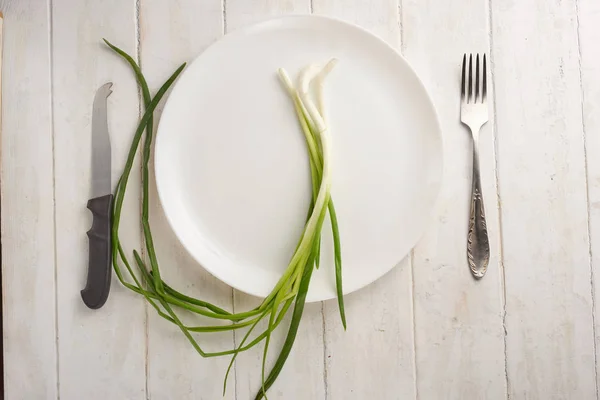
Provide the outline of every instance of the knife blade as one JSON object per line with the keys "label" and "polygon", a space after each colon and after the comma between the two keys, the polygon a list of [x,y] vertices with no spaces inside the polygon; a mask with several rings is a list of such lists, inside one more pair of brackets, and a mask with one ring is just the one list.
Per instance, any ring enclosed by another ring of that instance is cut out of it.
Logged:
{"label": "knife blade", "polygon": [[82,301],[91,309],[98,309],[104,305],[109,295],[111,280],[111,217],[113,197],[111,183],[111,148],[107,117],[107,99],[111,92],[112,83],[109,82],[99,88],[94,97],[92,117],[92,161],[91,165],[92,173],[91,197],[87,204],[87,208],[91,211],[93,218],[92,227],[87,233],[89,244],[89,255],[87,281],[85,288],[81,292]]}

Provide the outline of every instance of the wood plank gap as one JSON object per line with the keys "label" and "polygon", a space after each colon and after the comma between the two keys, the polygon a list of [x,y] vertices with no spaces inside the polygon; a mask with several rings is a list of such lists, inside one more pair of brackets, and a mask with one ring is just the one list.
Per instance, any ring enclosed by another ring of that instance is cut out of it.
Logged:
{"label": "wood plank gap", "polygon": [[586,203],[587,219],[587,227],[590,276],[591,298],[591,311],[593,335],[594,339],[593,343],[596,393],[596,399],[599,399],[598,372],[598,364],[596,321],[595,280],[592,255],[591,220],[590,200],[589,179],[587,144],[586,138],[587,134],[586,129],[586,121],[584,109],[584,101],[585,93],[583,85],[582,68],[582,56],[580,34],[580,15],[579,0],[575,0],[576,16],[576,33],[578,66],[580,89],[580,98],[581,108],[584,162],[585,178]]}
{"label": "wood plank gap", "polygon": [[[238,398],[238,384],[237,357],[234,363],[233,369],[234,371],[234,398],[237,400]],[[232,302],[232,312],[234,315],[236,311],[235,308],[235,289],[232,288],[231,298]],[[233,328],[232,333],[233,349],[237,348],[237,343],[236,330],[234,329]]]}
{"label": "wood plank gap", "polygon": [[56,197],[56,165],[54,109],[54,65],[53,30],[53,0],[47,0],[49,36],[48,34],[49,46],[49,69],[50,91],[50,123],[52,131],[51,143],[52,145],[52,178],[53,182],[52,186],[53,202],[53,230],[54,268],[54,286],[55,332],[56,390],[57,399],[60,400],[60,383],[59,334],[58,329],[59,325],[58,316],[58,292],[57,288],[58,276],[57,237],[57,220]]}
{"label": "wood plank gap", "polygon": [[[150,400],[149,389],[149,316],[148,303],[144,301],[144,317],[143,321],[144,325],[144,372],[145,376],[144,387],[144,397],[149,400]],[[135,15],[134,24],[136,38],[135,45],[135,54],[136,60],[141,69],[142,60],[141,55],[141,43],[140,20],[140,13],[141,7],[140,0],[134,0],[135,9],[134,14]],[[141,119],[145,106],[141,88],[139,84],[137,85],[138,97],[138,110],[139,118]],[[145,246],[141,246],[141,255],[142,259],[146,259],[146,253]],[[143,226],[140,220],[140,236],[143,237]],[[142,195],[139,200],[141,209],[143,202]],[[143,174],[143,166],[140,162],[140,173]],[[143,186],[140,181],[140,193],[143,193]],[[141,155],[144,149],[140,148],[140,153]]]}
{"label": "wood plank gap", "polygon": [[414,268],[414,249],[411,248],[409,266],[410,264],[411,294],[410,298],[411,304],[411,310],[412,316],[411,321],[412,327],[413,341],[413,373],[414,391],[415,399],[419,400],[418,381],[417,353],[416,346],[416,333],[415,300],[415,291]]}
{"label": "wood plank gap", "polygon": [[[1,90],[2,54],[2,47],[4,38],[3,35],[3,30],[4,16],[1,10],[0,12],[0,149],[1,147],[1,131],[2,133],[1,124],[1,108],[2,101]],[[4,356],[0,363],[0,400],[4,400]],[[4,348],[3,337],[0,341],[0,354],[4,355]],[[3,325],[3,316],[0,312],[0,332],[4,332]],[[0,310],[4,309],[3,308],[3,293],[0,289]],[[0,263],[2,259],[2,254],[1,233],[0,236]],[[3,286],[2,279],[2,274],[0,270],[0,288]],[[1,200],[0,202],[0,215],[1,213]],[[1,178],[0,180],[0,188],[1,186]],[[50,99],[52,96],[50,93]]]}
{"label": "wood plank gap", "polygon": [[[397,20],[400,38],[400,51],[402,55],[404,55],[405,49],[404,36],[403,15],[403,3],[402,5],[403,0],[398,0],[397,9]],[[411,253],[412,255],[412,250]]]}
{"label": "wood plank gap", "polygon": [[326,336],[326,322],[324,306],[325,302],[321,302],[322,326],[323,332],[322,336],[323,344],[323,377],[325,396],[325,400],[327,400],[329,395],[328,390],[327,357],[328,350]]}
{"label": "wood plank gap", "polygon": [[222,0],[221,4],[222,10],[222,26],[223,30],[222,32],[224,36],[227,32],[227,7],[226,0]]}
{"label": "wood plank gap", "polygon": [[498,131],[496,107],[496,81],[494,77],[493,32],[493,14],[491,4],[492,0],[488,0],[488,19],[489,51],[489,71],[492,90],[492,101],[493,125],[492,129],[494,153],[495,181],[496,189],[496,197],[498,212],[498,225],[499,263],[498,261],[500,278],[502,299],[501,297],[503,336],[505,380],[506,399],[510,399],[508,364],[507,339],[506,318],[507,309],[506,306],[506,286],[504,262],[503,230],[502,217],[502,206],[499,183],[498,154],[497,135]]}

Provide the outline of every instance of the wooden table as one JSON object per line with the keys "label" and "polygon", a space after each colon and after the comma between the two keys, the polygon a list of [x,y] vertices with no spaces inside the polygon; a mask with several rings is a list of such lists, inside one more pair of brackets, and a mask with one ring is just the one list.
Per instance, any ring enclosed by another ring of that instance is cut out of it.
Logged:
{"label": "wooden table", "polygon": [[[444,180],[439,204],[425,236],[401,264],[378,282],[347,297],[348,332],[342,330],[335,301],[308,305],[292,355],[271,393],[270,399],[578,399],[598,399],[598,311],[600,264],[600,15],[599,0],[121,0],[0,0],[5,18],[2,133],[2,240],[4,375],[6,399],[157,399],[220,399],[227,358],[201,359],[173,326],[164,322],[145,302],[114,281],[110,299],[103,309],[91,312],[81,303],[79,291],[84,286],[90,216],[85,208],[90,182],[90,119],[92,95],[101,84],[113,80],[115,91],[109,99],[114,178],[120,174],[140,111],[140,96],[131,70],[100,42],[104,36],[137,57],[154,92],[179,64],[192,59],[225,33],[266,18],[291,13],[312,13],[337,17],[364,26],[400,50],[425,82],[439,113],[445,145]],[[491,58],[493,119],[483,129],[480,146],[483,185],[492,247],[491,265],[485,279],[473,281],[466,263],[465,247],[471,168],[471,139],[459,121],[459,67],[463,52],[488,52]],[[158,254],[171,282],[230,309],[245,310],[253,301],[214,279],[193,262],[171,233],[156,200],[152,200],[151,215]],[[238,358],[225,399],[251,399],[259,386],[261,352],[257,349]],[[139,188],[134,185],[126,202],[121,236],[128,252],[140,247]],[[230,334],[216,334],[202,341],[208,349],[228,348],[241,339]],[[140,180],[137,167],[132,179]]]}

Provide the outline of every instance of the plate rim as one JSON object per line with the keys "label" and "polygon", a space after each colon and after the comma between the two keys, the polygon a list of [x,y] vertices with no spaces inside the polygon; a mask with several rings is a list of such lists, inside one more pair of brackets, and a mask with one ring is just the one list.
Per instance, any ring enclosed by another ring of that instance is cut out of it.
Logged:
{"label": "plate rim", "polygon": [[[236,29],[222,36],[210,44],[203,50],[189,63],[175,83],[165,103],[158,122],[155,139],[155,149],[157,149],[161,135],[162,116],[168,109],[171,97],[178,89],[180,80],[184,77],[195,63],[208,53],[210,49],[224,41],[251,33],[275,23],[284,23],[289,20],[319,20],[331,23],[340,24],[369,36],[394,53],[405,65],[424,93],[427,104],[433,113],[433,122],[439,145],[439,170],[436,175],[438,179],[431,185],[433,186],[430,206],[424,222],[420,227],[412,228],[416,232],[407,252],[403,254],[399,261],[378,277],[362,281],[352,287],[344,286],[342,294],[346,295],[362,289],[387,275],[399,265],[412,251],[424,235],[438,206],[444,175],[444,143],[438,111],[428,90],[423,81],[412,66],[399,50],[377,35],[355,23],[334,17],[310,14],[294,14],[267,18]],[[159,180],[160,158],[155,157],[153,165],[154,179],[160,205],[171,230],[181,245],[195,262],[204,270],[225,284],[248,295],[264,298],[264,295],[239,286],[216,271],[206,267],[196,254],[187,245],[176,228],[172,216],[164,206],[165,193],[160,189]],[[335,291],[319,295],[311,294],[310,289],[305,302],[309,303],[330,300],[336,298]]]}

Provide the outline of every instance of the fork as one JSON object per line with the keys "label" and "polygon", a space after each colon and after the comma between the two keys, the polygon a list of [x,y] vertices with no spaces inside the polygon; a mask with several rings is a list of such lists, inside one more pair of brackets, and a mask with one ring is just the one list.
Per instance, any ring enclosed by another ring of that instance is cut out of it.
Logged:
{"label": "fork", "polygon": [[473,140],[473,164],[472,187],[467,246],[467,256],[470,269],[473,276],[478,279],[485,275],[489,263],[490,249],[481,187],[478,146],[480,129],[488,120],[487,89],[486,62],[486,54],[482,55],[482,66],[480,70],[480,55],[476,54],[474,77],[473,74],[473,54],[469,55],[467,64],[467,55],[463,55],[462,70],[461,95],[461,122],[470,128]]}

